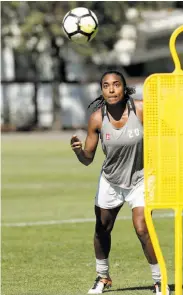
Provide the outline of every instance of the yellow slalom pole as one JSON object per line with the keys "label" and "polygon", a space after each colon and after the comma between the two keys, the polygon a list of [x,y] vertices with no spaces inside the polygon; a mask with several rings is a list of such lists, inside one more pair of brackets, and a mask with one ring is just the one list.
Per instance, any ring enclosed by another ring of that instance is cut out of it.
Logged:
{"label": "yellow slalom pole", "polygon": [[169,45],[173,60],[175,65],[175,69],[173,73],[178,73],[176,72],[183,73],[183,70],[181,68],[181,64],[175,47],[176,39],[178,35],[182,32],[183,32],[183,25],[179,27],[172,33],[170,40]]}
{"label": "yellow slalom pole", "polygon": [[[181,174],[180,167],[180,160],[181,154],[183,151],[180,150],[180,144],[181,140],[180,135],[180,128],[179,124],[177,124],[176,129],[176,142],[177,156],[176,171],[177,175],[176,190],[176,202],[177,202],[175,210],[174,208],[175,216],[175,293],[178,294],[182,294],[182,268],[183,264],[182,259],[183,259],[182,254],[183,249],[182,246],[182,237],[183,239],[182,232],[182,213],[181,198],[183,198],[183,196],[181,196],[180,183],[181,182],[180,175]],[[176,38],[182,31],[183,33],[183,25],[182,25],[175,30],[171,36],[169,45],[173,60],[175,65],[175,69],[173,73],[174,74],[179,74],[179,75],[183,74],[183,69],[182,71],[180,62],[175,46]],[[178,109],[176,114],[178,118],[181,118],[182,114],[182,109]],[[180,95],[176,84],[176,87],[175,96]]]}
{"label": "yellow slalom pole", "polygon": [[[160,246],[151,214],[152,210],[157,209],[174,209],[175,215],[175,280],[175,295],[183,295],[182,288],[183,245],[183,232],[182,218],[183,202],[183,163],[182,159],[183,153],[183,72],[179,58],[177,53],[175,44],[177,36],[183,32],[183,24],[172,33],[169,44],[170,50],[175,66],[173,73],[166,73],[154,74],[147,78],[144,84],[143,96],[144,98],[144,166],[145,188],[145,217],[151,240],[160,268],[162,276],[162,295],[166,295],[167,275],[166,264]],[[153,176],[154,182],[152,188],[149,180]]]}
{"label": "yellow slalom pole", "polygon": [[162,294],[166,294],[167,278],[167,273],[165,261],[162,253],[158,238],[156,232],[153,222],[151,214],[151,209],[146,209],[145,212],[145,216],[148,229],[151,239],[152,244],[156,255],[157,258],[158,256],[158,261],[160,265],[160,269],[162,277]]}
{"label": "yellow slalom pole", "polygon": [[175,293],[181,295],[182,293],[182,258],[183,260],[182,253],[182,208],[177,208],[175,211]]}

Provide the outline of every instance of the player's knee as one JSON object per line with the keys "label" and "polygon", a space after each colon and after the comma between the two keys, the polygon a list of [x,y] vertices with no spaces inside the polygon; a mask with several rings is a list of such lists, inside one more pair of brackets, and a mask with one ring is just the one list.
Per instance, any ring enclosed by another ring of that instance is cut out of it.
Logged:
{"label": "player's knee", "polygon": [[97,237],[105,235],[106,237],[106,235],[110,235],[111,232],[113,227],[111,224],[99,223],[97,223],[96,226],[95,230],[95,234]]}
{"label": "player's knee", "polygon": [[145,242],[148,238],[149,234],[148,233],[147,227],[145,226],[139,226],[135,228],[136,232],[136,233],[138,237],[141,242],[145,243]]}

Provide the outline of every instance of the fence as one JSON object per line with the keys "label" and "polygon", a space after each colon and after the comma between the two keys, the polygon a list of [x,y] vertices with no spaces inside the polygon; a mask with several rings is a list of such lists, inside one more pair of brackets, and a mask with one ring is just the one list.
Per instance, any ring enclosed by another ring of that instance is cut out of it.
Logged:
{"label": "fence", "polygon": [[[41,83],[37,84],[31,83],[2,83],[1,88],[1,126],[3,126],[7,121],[17,129],[25,128],[32,125],[35,120],[35,107],[37,110],[37,128],[51,128],[53,123],[54,116],[53,107],[53,83]],[[79,84],[72,84],[60,83],[58,87],[58,98],[57,100],[60,106],[60,128],[62,122],[62,128],[86,128],[87,123],[90,113],[87,109],[90,102],[100,95],[100,88],[98,83]],[[136,88],[136,93],[133,98],[142,99],[142,82],[133,84]]]}

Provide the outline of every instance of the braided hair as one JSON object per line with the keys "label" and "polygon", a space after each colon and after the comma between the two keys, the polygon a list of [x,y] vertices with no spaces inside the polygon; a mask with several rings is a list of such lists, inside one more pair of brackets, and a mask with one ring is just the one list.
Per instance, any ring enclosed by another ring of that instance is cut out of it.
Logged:
{"label": "braided hair", "polygon": [[[134,87],[129,87],[126,85],[126,81],[123,75],[119,72],[115,70],[109,70],[111,71],[106,71],[102,76],[100,80],[100,86],[102,90],[102,81],[104,77],[108,74],[114,74],[120,76],[121,79],[123,83],[124,89],[124,97],[127,101],[129,99],[130,95],[134,94],[136,92]],[[102,107],[102,106],[106,104],[106,102],[103,96],[101,95],[94,100],[94,101],[89,104],[88,109],[92,104],[96,103],[95,107],[93,108],[93,112],[97,110]]]}

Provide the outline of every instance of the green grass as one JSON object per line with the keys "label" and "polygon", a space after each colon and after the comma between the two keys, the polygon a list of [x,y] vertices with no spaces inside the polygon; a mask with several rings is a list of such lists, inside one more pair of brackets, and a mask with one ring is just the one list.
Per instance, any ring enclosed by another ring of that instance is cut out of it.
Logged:
{"label": "green grass", "polygon": [[[65,220],[80,218],[94,218],[94,198],[102,162],[104,158],[100,149],[97,152],[94,163],[88,167],[81,165],[77,160],[70,148],[68,141],[52,137],[37,138],[25,135],[24,137],[3,137],[2,144],[2,223],[34,222],[38,221]],[[85,295],[95,278],[95,260],[93,248],[93,242],[94,222],[89,222],[80,223],[18,227],[2,227],[2,295]],[[113,281],[113,288],[105,294],[114,295],[149,295],[153,292],[148,288],[152,285],[150,269],[145,259],[139,242],[135,235],[131,220],[117,220],[112,235],[112,248],[110,258],[111,274]],[[173,219],[164,218],[155,220],[156,227],[167,265],[170,284],[174,284],[174,228]],[[130,216],[131,213],[126,204],[118,216]]]}

